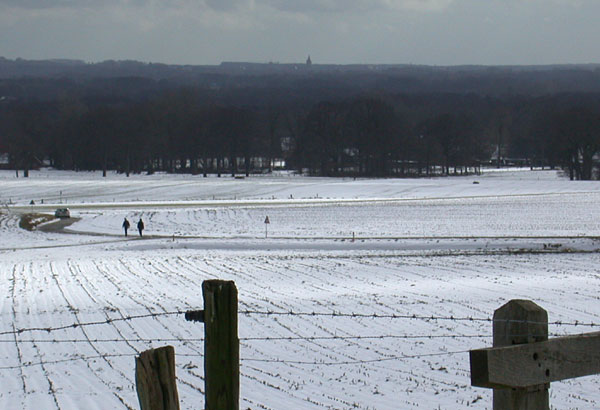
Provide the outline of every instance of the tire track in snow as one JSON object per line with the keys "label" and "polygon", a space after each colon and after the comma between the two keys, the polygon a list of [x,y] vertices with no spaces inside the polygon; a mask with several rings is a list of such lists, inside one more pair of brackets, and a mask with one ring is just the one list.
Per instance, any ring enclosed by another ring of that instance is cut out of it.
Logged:
{"label": "tire track in snow", "polygon": [[[146,278],[138,274],[132,267],[127,264],[125,260],[121,259],[119,261],[121,267],[125,269],[126,272],[136,278],[137,278],[136,282],[140,280],[146,282],[147,286],[143,286],[149,288],[153,286]],[[197,337],[186,327],[183,328],[187,335],[175,334],[171,328],[163,323],[160,317],[155,318],[160,322],[161,326],[174,338],[183,339]],[[196,345],[196,342],[184,341],[181,342],[190,350],[199,356],[203,358],[204,352],[204,348]],[[203,388],[182,378],[181,374],[176,378],[179,381],[191,388],[191,389],[204,395]],[[195,372],[188,366],[183,366],[183,370],[189,375],[200,380],[200,382],[204,383],[204,377]],[[138,293],[138,297],[134,298],[131,294],[129,297],[140,305],[146,305],[139,300],[143,300],[142,293]],[[162,276],[168,282],[175,276],[180,276],[170,268],[174,275],[167,275],[164,272]],[[168,310],[157,301],[154,303],[161,309],[166,312]],[[155,259],[152,267],[156,265],[165,267],[164,263],[159,262]],[[187,309],[194,308],[190,305],[186,305]],[[163,285],[162,289],[169,287]],[[187,284],[182,282],[182,285],[189,285]],[[163,294],[164,297],[169,295]],[[155,270],[160,272],[160,269]]]}
{"label": "tire track in snow", "polygon": [[[92,349],[107,365],[111,369],[121,376],[126,382],[132,385],[136,384],[125,374],[120,370],[114,367],[111,361],[106,358],[89,336],[88,332],[83,325],[78,327]],[[75,306],[73,306],[66,294],[58,279],[58,276],[55,265],[51,262],[50,267],[51,275],[65,303],[75,318],[75,323],[80,324],[82,323],[78,311]],[[135,406],[129,405],[126,400],[112,389],[114,382],[110,382],[101,377],[98,372],[94,370],[89,362],[85,361],[87,366],[95,377],[110,390],[110,392],[129,410],[134,410]]]}
{"label": "tire track in snow", "polygon": [[[421,302],[408,306],[410,310],[396,311],[394,313],[407,314],[421,314],[425,316],[429,315],[466,317],[479,316],[488,317],[490,312],[463,300],[434,292],[420,290],[424,284],[429,288],[435,286],[449,288],[459,286],[455,284],[459,278],[457,271],[462,275],[469,271],[453,264],[451,266],[432,263],[426,258],[406,258],[394,259],[379,259],[375,260],[363,259],[362,263],[371,267],[379,275],[383,272],[388,272],[391,276],[386,280],[395,283],[407,283],[406,287],[399,289],[403,296],[413,295],[410,299]],[[484,294],[490,287],[480,286],[460,280],[461,289],[467,288],[480,290]],[[451,324],[447,323],[443,326],[462,326],[465,324]],[[456,328],[447,329],[456,334],[460,334]],[[435,311],[433,306],[444,307],[441,311]],[[437,273],[431,276],[431,270]],[[459,308],[459,312],[453,310]]]}
{"label": "tire track in snow", "polygon": [[[156,298],[150,297],[151,301],[148,300],[149,291],[154,289],[153,283],[144,277],[137,274],[132,270],[123,259],[115,260],[112,266],[110,266],[104,261],[94,259],[92,262],[99,273],[114,287],[115,291],[138,306],[143,310],[151,314],[156,312],[157,309],[163,312],[169,312],[166,308],[157,302]],[[110,273],[111,267],[123,274],[121,278],[131,277],[133,282],[137,287],[142,288],[147,291],[136,290],[133,286],[128,286],[125,293],[124,289],[120,286],[122,282],[114,274]],[[158,316],[153,320],[160,321]],[[158,309],[151,308],[152,305]]]}
{"label": "tire track in snow", "polygon": [[[44,362],[44,357],[38,344],[33,342],[31,345],[35,349],[37,357],[39,357],[41,371],[48,385],[48,392],[50,393],[53,402],[57,409],[60,410],[60,407],[56,393],[56,389]],[[11,293],[13,304],[13,331],[16,331],[15,327],[16,317],[16,283],[17,283],[15,274],[13,282],[13,289]],[[35,392],[32,390],[29,391],[24,390],[23,404],[23,408],[25,408],[24,403],[26,396]],[[23,364],[22,357],[22,353],[19,348],[19,358],[20,364]],[[29,271],[33,273],[33,264],[29,262]],[[23,278],[25,278],[25,267],[22,272]],[[18,345],[16,333],[15,335],[15,343]],[[21,367],[21,375],[23,371]],[[24,282],[23,280],[25,289],[25,279]],[[13,273],[17,273],[14,270]]]}
{"label": "tire track in snow", "polygon": [[252,307],[246,299],[247,298],[252,298],[258,301],[265,302],[265,296],[264,291],[255,291],[249,286],[245,287],[245,283],[252,284],[262,283],[262,280],[258,276],[251,274],[249,269],[241,270],[233,269],[224,262],[219,263],[218,261],[211,259],[204,259],[204,264],[212,271],[216,278],[227,280],[236,280],[236,285],[241,291],[239,304],[247,308],[251,308]]}
{"label": "tire track in snow", "polygon": [[23,355],[19,344],[16,323],[16,296],[15,292],[16,282],[16,271],[17,267],[14,264],[12,271],[12,275],[10,281],[10,285],[9,290],[11,297],[12,329],[14,333],[13,335],[15,343],[15,347],[17,352],[17,357],[19,365],[19,377],[20,377],[23,394],[23,398],[21,402],[21,407],[25,409],[24,397],[29,393],[25,377],[23,370],[24,361],[23,360]]}
{"label": "tire track in snow", "polygon": [[[99,266],[98,261],[92,261],[97,271],[114,287],[117,292],[123,290],[116,284],[108,273],[104,268]],[[188,381],[181,377],[181,373],[177,375],[177,381],[204,395],[202,387],[198,386],[193,383]],[[149,312],[153,314],[153,310],[149,308],[146,304],[141,302],[139,298],[132,296],[128,291],[127,297],[133,302]],[[193,342],[183,342],[187,348],[200,355],[202,351],[198,348],[190,347],[195,345]],[[184,338],[172,332],[168,326],[159,321],[159,324],[174,338]],[[200,376],[191,371],[189,367],[183,366],[182,369],[192,376],[199,377],[202,382],[204,382],[204,377],[200,375]],[[132,325],[130,325],[138,337],[139,334]],[[119,313],[123,316],[122,310],[118,309]],[[148,347],[151,348],[151,343],[148,343]],[[182,394],[180,390],[180,398]]]}
{"label": "tire track in snow", "polygon": [[[130,286],[125,296],[134,303],[150,313],[156,313],[145,301],[145,297],[146,293],[135,291]],[[110,274],[108,269],[104,266],[100,266],[100,263],[106,263],[93,259],[93,263],[100,274],[104,276],[107,281],[112,284],[117,292],[122,291],[115,281],[115,277]],[[153,322],[159,324],[172,338],[181,339],[185,339],[192,335],[182,336],[173,332],[170,327],[163,323],[160,317],[155,317]],[[121,258],[118,261],[119,268],[136,279],[136,283],[142,281],[148,284],[148,281],[138,275],[128,268],[125,262]],[[198,347],[195,342],[182,341],[186,348],[203,358],[203,348]],[[192,382],[186,380],[179,374],[176,379],[193,390],[204,395],[203,389]],[[198,376],[184,366],[181,368],[194,378],[198,378]],[[168,311],[158,303],[153,303],[165,312]],[[201,383],[205,380],[201,377]],[[180,392],[180,397],[182,396],[182,392]]]}
{"label": "tire track in snow", "polygon": [[[100,294],[95,286],[87,277],[83,272],[80,267],[69,260],[67,263],[68,268],[71,273],[72,277],[79,285],[95,305],[99,305],[97,299],[89,292],[80,279],[80,278],[85,278],[91,288],[94,288],[98,294]],[[109,324],[130,349],[139,355],[140,351],[133,344],[128,341],[126,336],[122,332],[116,322],[110,320]],[[119,314],[119,317],[124,319],[125,317],[117,307],[109,301],[104,301],[110,308],[110,310]],[[129,327],[137,338],[141,338],[129,321],[123,321],[124,325]],[[109,315],[105,309],[102,309],[105,319],[109,320],[113,318]]]}
{"label": "tire track in snow", "polygon": [[[175,285],[177,289],[185,289],[189,287],[191,283],[195,282],[185,281],[181,274],[175,269],[171,265],[168,261],[166,262],[162,260],[157,258],[150,262],[155,270],[158,279],[164,279],[167,283]],[[189,304],[187,308],[191,308]]]}

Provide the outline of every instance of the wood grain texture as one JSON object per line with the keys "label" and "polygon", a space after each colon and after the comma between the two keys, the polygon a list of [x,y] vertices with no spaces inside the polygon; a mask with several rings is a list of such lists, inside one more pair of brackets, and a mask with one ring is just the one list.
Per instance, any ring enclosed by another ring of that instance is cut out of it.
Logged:
{"label": "wood grain texture", "polygon": [[136,386],[141,410],[179,410],[179,401],[176,383],[175,366],[175,358],[174,349],[171,345],[159,348],[149,350],[140,354],[136,359]]}
{"label": "wood grain texture", "polygon": [[543,342],[498,348],[480,349],[471,352],[472,361],[476,363],[475,372],[472,376],[472,384],[476,386],[496,388],[523,388],[541,384],[600,373],[600,331],[588,334],[556,338]]}
{"label": "wood grain texture", "polygon": [[[497,347],[531,343],[544,341],[548,339],[548,314],[543,308],[529,300],[512,300],[494,312],[493,341],[493,346]],[[493,410],[549,410],[549,399],[548,384],[525,388],[509,389],[493,389]]]}
{"label": "wood grain texture", "polygon": [[233,281],[209,280],[203,282],[205,337],[205,379],[206,401],[205,406],[206,410],[239,410],[239,347],[237,313],[238,309],[238,302],[237,289]]}

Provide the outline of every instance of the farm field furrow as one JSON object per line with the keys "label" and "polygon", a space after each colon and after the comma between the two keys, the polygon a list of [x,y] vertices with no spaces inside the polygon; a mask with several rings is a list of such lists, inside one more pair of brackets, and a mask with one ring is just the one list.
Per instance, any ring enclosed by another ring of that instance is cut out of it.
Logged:
{"label": "farm field furrow", "polygon": [[[317,255],[297,260],[287,255],[284,263],[262,264],[261,257],[231,254],[225,258],[174,255],[168,250],[157,255],[126,259],[119,255],[97,259],[93,255],[82,262],[72,259],[47,263],[2,263],[2,270],[12,267],[18,276],[30,271],[40,276],[54,274],[57,280],[40,293],[34,284],[15,288],[13,305],[20,309],[30,306],[16,326],[43,326],[50,320],[49,301],[54,301],[60,320],[53,318],[54,325],[94,321],[119,311],[119,317],[146,312],[172,311],[199,305],[197,293],[189,290],[193,283],[178,273],[182,259],[203,271],[237,281],[241,305],[258,310],[301,313],[324,312],[471,317],[488,318],[495,309],[510,298],[533,298],[550,312],[550,320],[593,322],[598,316],[597,297],[590,294],[587,279],[600,260],[597,254],[486,256],[471,256],[468,261],[451,256],[432,259],[421,257],[323,259]],[[401,398],[408,409],[422,403],[455,403],[459,408],[480,395],[485,397],[470,406],[485,409],[490,397],[487,391],[469,387],[467,350],[485,346],[491,342],[491,323],[379,318],[323,317],[284,315],[280,317],[240,315],[242,391],[242,405],[282,409],[281,399],[297,402],[300,408],[345,408],[347,402],[360,408],[391,408],[391,397]],[[21,371],[37,381],[44,372],[60,381],[55,393],[58,403],[65,403],[69,389],[81,384],[99,389],[102,396],[116,395],[135,408],[131,354],[164,343],[140,342],[136,338],[169,338],[178,353],[198,355],[178,358],[179,377],[191,380],[185,364],[202,368],[202,344],[185,340],[202,337],[202,327],[186,322],[176,315],[77,328],[48,335],[33,332],[19,338],[57,339],[55,343],[43,343],[43,351],[23,349],[21,363],[41,362],[40,377],[35,367],[18,368],[0,373],[0,378],[18,376]],[[597,381],[587,378],[553,385],[553,401],[570,408],[589,405],[571,395],[573,386],[588,392],[598,389]],[[29,394],[21,388],[6,393],[7,399],[28,403]],[[181,383],[182,402],[192,400],[197,391]],[[544,294],[526,284],[532,281],[546,283]],[[580,330],[556,326],[549,331],[562,334]],[[65,356],[83,358],[69,363],[50,363]],[[123,343],[99,344],[93,339],[123,339]],[[296,340],[252,340],[261,337],[291,337]],[[63,342],[59,339],[81,339],[89,343]],[[128,293],[108,298],[117,288]],[[204,384],[195,375],[190,382],[197,386]],[[302,268],[293,271],[291,280],[288,263]],[[15,355],[14,351],[6,351],[3,361]],[[95,356],[90,366],[85,356]],[[356,336],[375,338],[343,339]]]}

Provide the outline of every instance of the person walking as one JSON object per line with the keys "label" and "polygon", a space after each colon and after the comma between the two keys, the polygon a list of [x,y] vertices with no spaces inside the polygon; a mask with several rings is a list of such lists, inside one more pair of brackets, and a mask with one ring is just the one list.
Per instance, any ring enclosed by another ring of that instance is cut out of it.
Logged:
{"label": "person walking", "polygon": [[137,226],[139,233],[140,237],[142,237],[142,232],[144,228],[144,224],[141,218],[140,218],[137,224]]}
{"label": "person walking", "polygon": [[128,234],[128,230],[130,227],[130,223],[127,218],[124,218],[124,220],[122,226],[124,230],[125,236],[126,238]]}

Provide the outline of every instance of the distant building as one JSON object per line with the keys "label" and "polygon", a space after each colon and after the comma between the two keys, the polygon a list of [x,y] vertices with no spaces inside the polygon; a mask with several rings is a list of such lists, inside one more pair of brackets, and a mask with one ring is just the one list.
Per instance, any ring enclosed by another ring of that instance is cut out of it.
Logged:
{"label": "distant building", "polygon": [[306,61],[306,65],[309,66],[313,65],[312,64],[311,58],[309,54],[308,57]]}
{"label": "distant building", "polygon": [[10,158],[8,152],[8,148],[2,144],[1,140],[0,143],[0,169],[8,169],[10,164]]}

